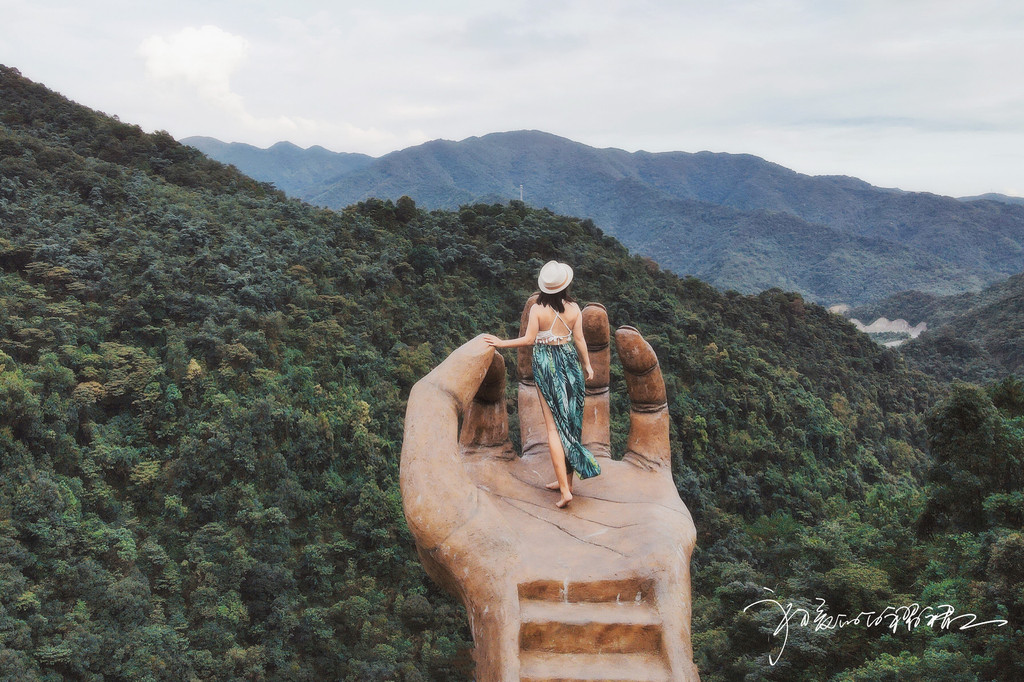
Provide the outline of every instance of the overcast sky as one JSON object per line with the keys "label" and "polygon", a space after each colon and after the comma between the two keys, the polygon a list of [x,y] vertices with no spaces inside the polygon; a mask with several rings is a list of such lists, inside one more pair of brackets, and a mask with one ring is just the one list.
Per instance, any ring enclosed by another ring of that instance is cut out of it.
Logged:
{"label": "overcast sky", "polygon": [[457,139],[499,131],[536,128],[595,146],[630,150],[752,153],[806,174],[852,174],[876,185],[960,196],[995,191],[1024,197],[1024,3],[1010,0],[748,1],[545,0],[534,2],[364,0],[357,2],[194,0],[154,3],[131,0],[0,0],[0,61],[79,102],[150,130],[165,129],[177,138],[199,134],[266,147],[279,140],[378,155],[436,138]]}

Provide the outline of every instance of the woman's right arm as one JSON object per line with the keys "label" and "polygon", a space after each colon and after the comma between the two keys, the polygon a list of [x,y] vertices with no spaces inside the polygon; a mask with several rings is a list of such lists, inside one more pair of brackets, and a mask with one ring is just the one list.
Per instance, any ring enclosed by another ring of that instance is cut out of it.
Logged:
{"label": "woman's right arm", "polygon": [[503,340],[491,335],[485,335],[485,340],[495,346],[502,348],[506,348],[526,346],[534,344],[539,330],[539,322],[537,312],[537,306],[535,305],[530,308],[527,328],[524,335],[515,339]]}

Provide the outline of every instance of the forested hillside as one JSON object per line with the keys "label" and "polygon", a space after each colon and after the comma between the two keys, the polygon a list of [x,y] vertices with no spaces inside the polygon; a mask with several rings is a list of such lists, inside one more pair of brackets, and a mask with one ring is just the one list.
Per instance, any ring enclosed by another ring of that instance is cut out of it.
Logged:
{"label": "forested hillside", "polygon": [[977,289],[1024,269],[1024,207],[996,201],[961,201],[953,198],[881,188],[847,176],[808,176],[751,155],[702,152],[630,153],[620,149],[599,149],[543,132],[523,130],[472,137],[460,141],[436,140],[394,152],[322,182],[297,187],[292,169],[304,153],[311,169],[323,168],[323,150],[315,148],[283,159],[276,147],[242,158],[222,143],[205,138],[190,140],[218,161],[237,162],[242,171],[289,189],[289,194],[335,209],[372,197],[395,200],[406,194],[426,208],[456,209],[461,204],[517,198],[522,184],[527,204],[592,220],[626,246],[680,275],[691,274],[722,288],[751,293],[778,286],[824,304],[862,304],[910,288],[942,295]]}
{"label": "forested hillside", "polygon": [[1024,378],[1024,272],[991,285],[980,292],[969,292],[952,296],[937,296],[916,291],[903,292],[874,304],[851,310],[849,316],[865,315],[869,320],[879,316],[906,318],[911,324],[926,321],[929,329],[918,338],[901,345],[900,350],[913,366],[942,380],[956,379],[979,382],[999,379],[1012,374]]}
{"label": "forested hillside", "polygon": [[[0,66],[0,672],[18,680],[469,680],[465,612],[424,575],[402,516],[397,480],[405,402],[412,384],[456,347],[483,331],[512,337],[541,263],[553,257],[574,264],[578,299],[605,303],[612,323],[638,326],[659,354],[669,394],[674,478],[700,533],[693,561],[694,654],[704,680],[1018,679],[1024,671],[1021,505],[1022,387],[1014,383],[950,391],[907,369],[898,353],[878,347],[846,321],[781,289],[746,296],[668,273],[584,221],[512,204],[479,204],[452,211],[420,211],[411,200],[366,201],[337,212],[308,207],[170,140],[85,109]],[[919,602],[1011,621],[957,633],[935,627],[814,630],[793,623],[785,651],[774,667],[767,661],[778,612],[743,608],[768,594],[809,607],[821,596],[832,614]],[[621,453],[629,410],[618,360],[613,358],[613,431]],[[513,380],[507,397],[515,434]]]}

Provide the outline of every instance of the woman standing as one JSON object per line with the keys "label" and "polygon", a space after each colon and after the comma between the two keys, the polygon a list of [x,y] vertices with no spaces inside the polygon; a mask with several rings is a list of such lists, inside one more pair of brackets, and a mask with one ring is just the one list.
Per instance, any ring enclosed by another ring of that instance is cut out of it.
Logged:
{"label": "woman standing", "polygon": [[588,380],[594,377],[583,333],[582,310],[568,294],[567,289],[573,278],[573,270],[569,265],[552,260],[543,266],[538,277],[538,284],[541,292],[535,305],[530,308],[528,323],[524,335],[516,339],[504,340],[489,334],[483,336],[490,345],[503,348],[533,345],[532,367],[546,423],[550,455],[557,480],[546,485],[548,489],[561,491],[561,498],[555,505],[563,509],[572,499],[572,478],[574,471],[583,479],[600,474],[600,467],[593,455],[581,443],[585,389],[584,370]]}

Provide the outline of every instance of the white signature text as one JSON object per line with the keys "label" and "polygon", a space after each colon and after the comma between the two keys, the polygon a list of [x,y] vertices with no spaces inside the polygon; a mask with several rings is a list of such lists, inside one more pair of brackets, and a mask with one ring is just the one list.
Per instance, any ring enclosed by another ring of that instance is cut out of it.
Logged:
{"label": "white signature text", "polygon": [[[817,597],[813,615],[807,609],[796,607],[791,601],[784,606],[777,600],[770,598],[758,600],[746,606],[744,611],[761,604],[769,604],[777,608],[781,616],[779,623],[772,634],[776,636],[783,632],[783,644],[774,660],[769,653],[769,663],[774,666],[780,658],[788,640],[790,623],[806,627],[813,622],[814,631],[839,629],[852,625],[864,625],[868,627],[882,626],[895,633],[904,624],[909,631],[924,623],[929,627],[947,629],[957,626],[957,630],[965,630],[984,625],[1005,626],[1009,621],[999,619],[977,622],[977,616],[971,612],[955,615],[955,607],[945,604],[923,607],[916,603],[899,607],[887,606],[881,611],[861,612],[854,616],[843,613],[832,615],[825,611],[825,600]],[[770,588],[764,587],[769,592],[774,593]]]}

